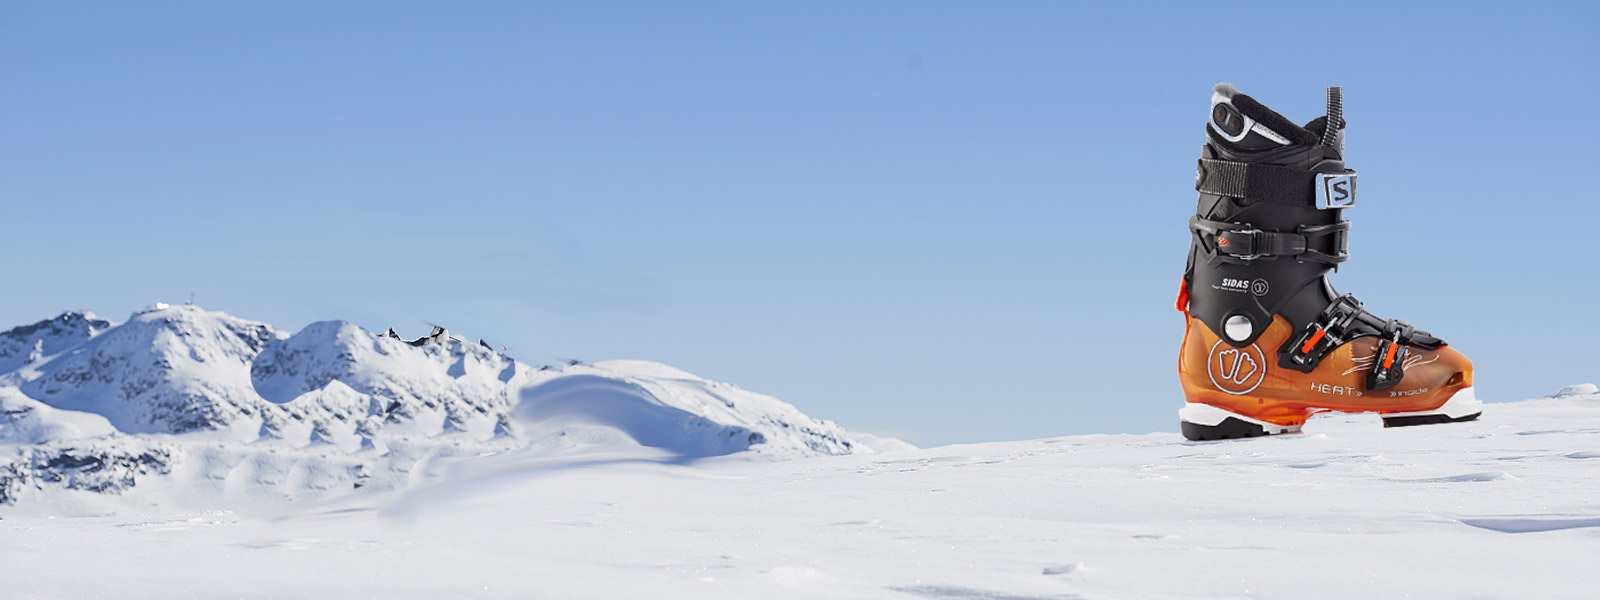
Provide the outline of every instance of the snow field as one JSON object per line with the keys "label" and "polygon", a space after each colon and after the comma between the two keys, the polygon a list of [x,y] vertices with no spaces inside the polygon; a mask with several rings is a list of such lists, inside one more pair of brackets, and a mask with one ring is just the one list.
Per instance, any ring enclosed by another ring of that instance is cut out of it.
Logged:
{"label": "snow field", "polygon": [[[1375,415],[1321,415],[1299,435],[1191,444],[1174,433],[1081,436],[773,462],[728,456],[693,460],[658,448],[596,444],[557,454],[529,451],[437,461],[428,480],[390,493],[348,496],[268,516],[210,512],[83,519],[17,519],[0,522],[10,541],[0,553],[7,582],[37,597],[168,597],[178,589],[198,597],[817,598],[1041,599],[1050,598],[1589,598],[1600,585],[1600,574],[1588,567],[1600,546],[1600,434],[1600,395],[1583,387],[1564,397],[1492,405],[1480,422],[1383,430]],[[71,556],[94,556],[95,568],[85,577]]]}

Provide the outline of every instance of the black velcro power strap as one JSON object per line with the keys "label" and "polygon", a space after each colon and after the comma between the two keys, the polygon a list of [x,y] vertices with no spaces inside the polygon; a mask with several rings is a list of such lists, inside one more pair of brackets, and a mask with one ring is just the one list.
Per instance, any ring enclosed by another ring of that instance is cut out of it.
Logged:
{"label": "black velcro power strap", "polygon": [[1316,206],[1316,172],[1264,164],[1253,164],[1200,158],[1196,181],[1196,190],[1205,193],[1251,200],[1295,205]]}

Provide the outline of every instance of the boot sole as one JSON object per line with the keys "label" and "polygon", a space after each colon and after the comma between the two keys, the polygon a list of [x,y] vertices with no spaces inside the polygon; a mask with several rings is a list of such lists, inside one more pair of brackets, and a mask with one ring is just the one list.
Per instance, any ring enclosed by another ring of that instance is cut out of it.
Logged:
{"label": "boot sole", "polygon": [[[1194,441],[1207,441],[1256,437],[1300,432],[1301,425],[1286,426],[1253,419],[1202,403],[1188,403],[1180,411],[1181,431],[1185,438]],[[1431,411],[1383,414],[1385,428],[1437,424],[1467,422],[1477,420],[1483,412],[1482,402],[1476,399],[1474,389],[1470,387],[1458,391],[1443,405]]]}
{"label": "boot sole", "polygon": [[1385,428],[1475,421],[1483,413],[1483,403],[1476,399],[1474,388],[1468,387],[1458,391],[1444,404],[1435,410],[1416,412],[1382,414]]}
{"label": "boot sole", "polygon": [[1451,417],[1447,415],[1426,415],[1395,417],[1385,417],[1383,420],[1385,428],[1464,422],[1473,421],[1479,418],[1482,412],[1459,417]]}
{"label": "boot sole", "polygon": [[1185,438],[1194,441],[1203,441],[1235,439],[1297,433],[1301,431],[1301,425],[1282,425],[1254,419],[1233,413],[1210,405],[1197,403],[1189,403],[1180,411],[1181,431]]}

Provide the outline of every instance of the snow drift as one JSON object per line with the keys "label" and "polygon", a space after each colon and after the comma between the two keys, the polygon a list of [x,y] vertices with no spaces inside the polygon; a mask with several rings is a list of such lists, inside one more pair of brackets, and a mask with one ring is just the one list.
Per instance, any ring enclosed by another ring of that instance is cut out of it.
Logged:
{"label": "snow drift", "polygon": [[618,360],[568,367],[561,376],[524,389],[516,411],[517,419],[537,435],[560,435],[601,428],[617,432],[632,442],[688,456],[715,456],[747,450],[781,458],[873,452],[911,448],[907,443],[848,432],[834,422],[815,420],[788,404],[770,396],[749,392],[731,384],[711,381],[659,363],[634,360]]}

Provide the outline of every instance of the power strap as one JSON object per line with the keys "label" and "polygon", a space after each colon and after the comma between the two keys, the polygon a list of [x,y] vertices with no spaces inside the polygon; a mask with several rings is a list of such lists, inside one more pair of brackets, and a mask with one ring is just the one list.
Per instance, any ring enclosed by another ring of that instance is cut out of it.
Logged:
{"label": "power strap", "polygon": [[1195,189],[1203,193],[1245,199],[1255,202],[1267,202],[1324,208],[1341,208],[1348,205],[1327,205],[1326,201],[1318,203],[1319,186],[1328,176],[1353,177],[1356,172],[1348,170],[1336,174],[1322,173],[1273,165],[1245,163],[1201,158],[1198,162]]}
{"label": "power strap", "polygon": [[[1343,220],[1328,225],[1302,226],[1291,232],[1281,232],[1257,229],[1247,224],[1243,225],[1191,216],[1189,224],[1194,233],[1212,236],[1214,241],[1202,238],[1202,249],[1207,251],[1208,258],[1233,263],[1267,257],[1288,256],[1304,261],[1338,264],[1348,260],[1348,234],[1351,222]],[[1323,236],[1334,236],[1334,254],[1309,249],[1314,240]]]}

